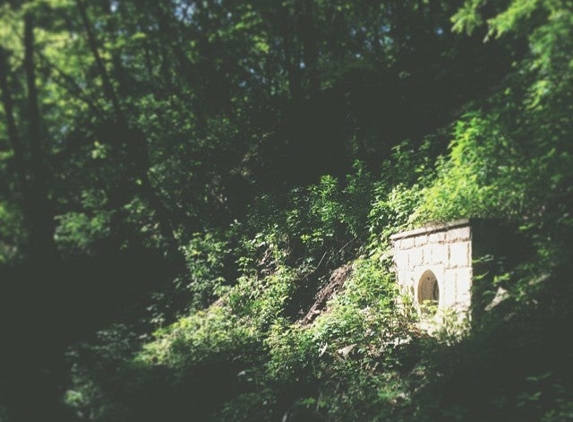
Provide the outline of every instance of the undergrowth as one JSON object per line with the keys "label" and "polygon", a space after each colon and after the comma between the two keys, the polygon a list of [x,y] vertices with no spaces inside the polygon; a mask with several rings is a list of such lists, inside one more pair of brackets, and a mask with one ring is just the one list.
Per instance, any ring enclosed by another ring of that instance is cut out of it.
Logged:
{"label": "undergrowth", "polygon": [[[455,129],[451,161],[440,158],[435,172],[426,173],[408,185],[377,179],[357,164],[354,174],[343,181],[324,176],[318,184],[291,192],[285,202],[266,195],[253,207],[248,227],[235,223],[226,234],[196,236],[185,250],[189,264],[189,283],[178,287],[192,289],[199,299],[174,324],[161,324],[151,340],[124,342],[126,337],[111,330],[96,343],[70,354],[74,367],[74,387],[66,395],[67,404],[86,420],[103,421],[153,420],[169,413],[169,420],[180,420],[175,414],[192,415],[195,421],[285,421],[480,420],[561,420],[572,413],[568,401],[573,391],[567,378],[559,374],[557,366],[541,366],[546,326],[565,321],[570,312],[557,304],[549,304],[552,314],[541,311],[540,301],[548,301],[547,285],[558,285],[564,295],[572,293],[560,284],[558,258],[543,271],[532,263],[522,264],[494,277],[493,294],[501,281],[510,291],[509,298],[470,329],[461,331],[453,319],[431,335],[420,327],[418,312],[396,288],[388,235],[422,221],[433,221],[465,215],[471,207],[475,216],[488,216],[499,206],[497,196],[485,201],[489,187],[476,178],[471,185],[458,185],[457,172],[465,179],[469,158],[455,158],[465,141],[464,123]],[[342,288],[335,289],[326,306],[305,320],[315,292],[329,283],[329,275],[342,264],[351,268]],[[406,144],[394,151],[394,163],[410,162],[412,172],[425,164]],[[554,244],[531,235],[541,264]],[[234,255],[237,278],[232,282],[220,263]],[[485,190],[477,208],[459,190]],[[430,202],[449,200],[449,205],[429,215]],[[89,368],[82,366],[81,356],[87,354],[101,366]],[[492,389],[486,385],[500,373],[505,377]],[[510,201],[530,192],[525,191],[506,198]],[[528,341],[531,323],[537,336]],[[558,359],[570,371],[562,353]],[[531,225],[521,229],[530,236]]]}

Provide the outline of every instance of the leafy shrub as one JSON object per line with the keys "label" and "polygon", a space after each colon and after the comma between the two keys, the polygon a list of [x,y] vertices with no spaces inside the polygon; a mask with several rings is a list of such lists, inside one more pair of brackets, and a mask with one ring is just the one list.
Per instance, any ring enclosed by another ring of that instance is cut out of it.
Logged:
{"label": "leafy shrub", "polygon": [[97,253],[97,244],[110,236],[110,221],[112,217],[112,212],[98,212],[92,215],[85,213],[74,213],[70,212],[58,217],[58,227],[55,236],[61,251],[67,254],[78,254],[93,255]]}
{"label": "leafy shrub", "polygon": [[74,410],[78,418],[94,421],[121,421],[130,413],[130,407],[123,401],[130,395],[126,389],[126,382],[129,378],[126,369],[141,343],[129,326],[117,324],[97,333],[96,339],[89,343],[81,343],[71,348],[67,354],[67,358],[71,365],[72,387],[66,391],[64,399],[67,405]]}
{"label": "leafy shrub", "polygon": [[201,309],[213,302],[219,291],[225,285],[231,282],[224,277],[233,271],[230,271],[232,252],[229,238],[213,231],[204,233],[195,233],[187,244],[182,249],[185,257],[188,273],[176,281],[176,287],[179,293],[184,295],[191,302],[187,305],[192,309]]}

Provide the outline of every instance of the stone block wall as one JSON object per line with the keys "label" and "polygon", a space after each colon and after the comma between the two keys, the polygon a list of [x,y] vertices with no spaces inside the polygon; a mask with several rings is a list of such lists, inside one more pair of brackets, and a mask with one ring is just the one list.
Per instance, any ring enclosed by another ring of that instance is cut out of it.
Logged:
{"label": "stone block wall", "polygon": [[437,305],[439,309],[453,309],[459,311],[471,311],[471,319],[478,319],[493,299],[499,286],[494,283],[495,275],[506,273],[521,262],[527,262],[533,258],[535,250],[517,229],[497,220],[479,219],[463,219],[448,223],[432,225],[418,229],[395,234],[391,236],[394,252],[394,268],[398,282],[404,293],[409,294],[418,306],[425,303],[432,303]]}
{"label": "stone block wall", "polygon": [[464,219],[449,223],[430,226],[393,235],[391,239],[394,249],[394,266],[397,276],[397,280],[403,291],[411,295],[415,303],[420,304],[433,302],[441,309],[453,308],[459,311],[468,310],[471,304],[472,281],[473,271],[473,245],[472,241],[474,229],[470,220]]}

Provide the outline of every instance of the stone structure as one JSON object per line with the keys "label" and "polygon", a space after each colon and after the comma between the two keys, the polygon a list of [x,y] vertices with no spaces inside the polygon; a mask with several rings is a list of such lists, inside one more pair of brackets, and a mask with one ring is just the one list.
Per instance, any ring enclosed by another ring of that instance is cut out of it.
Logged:
{"label": "stone structure", "polygon": [[490,284],[485,277],[480,277],[479,286],[473,286],[477,275],[492,273],[492,260],[483,258],[497,254],[507,245],[507,232],[493,221],[463,219],[449,223],[433,225],[393,235],[391,239],[394,249],[394,266],[398,282],[404,292],[410,294],[417,306],[423,310],[425,304],[436,304],[438,309],[452,309],[463,312],[468,311],[472,302],[481,301],[484,289]]}

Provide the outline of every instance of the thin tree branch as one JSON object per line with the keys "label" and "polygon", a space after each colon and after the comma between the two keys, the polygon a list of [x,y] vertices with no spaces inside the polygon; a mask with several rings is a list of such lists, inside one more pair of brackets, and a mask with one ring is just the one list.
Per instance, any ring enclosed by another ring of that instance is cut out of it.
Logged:
{"label": "thin tree branch", "polygon": [[88,44],[96,63],[97,68],[103,83],[104,91],[111,102],[117,116],[122,120],[123,114],[121,106],[111,82],[109,76],[97,47],[97,40],[92,28],[91,23],[87,14],[85,6],[82,0],[76,0],[76,2],[80,16],[86,32]]}

